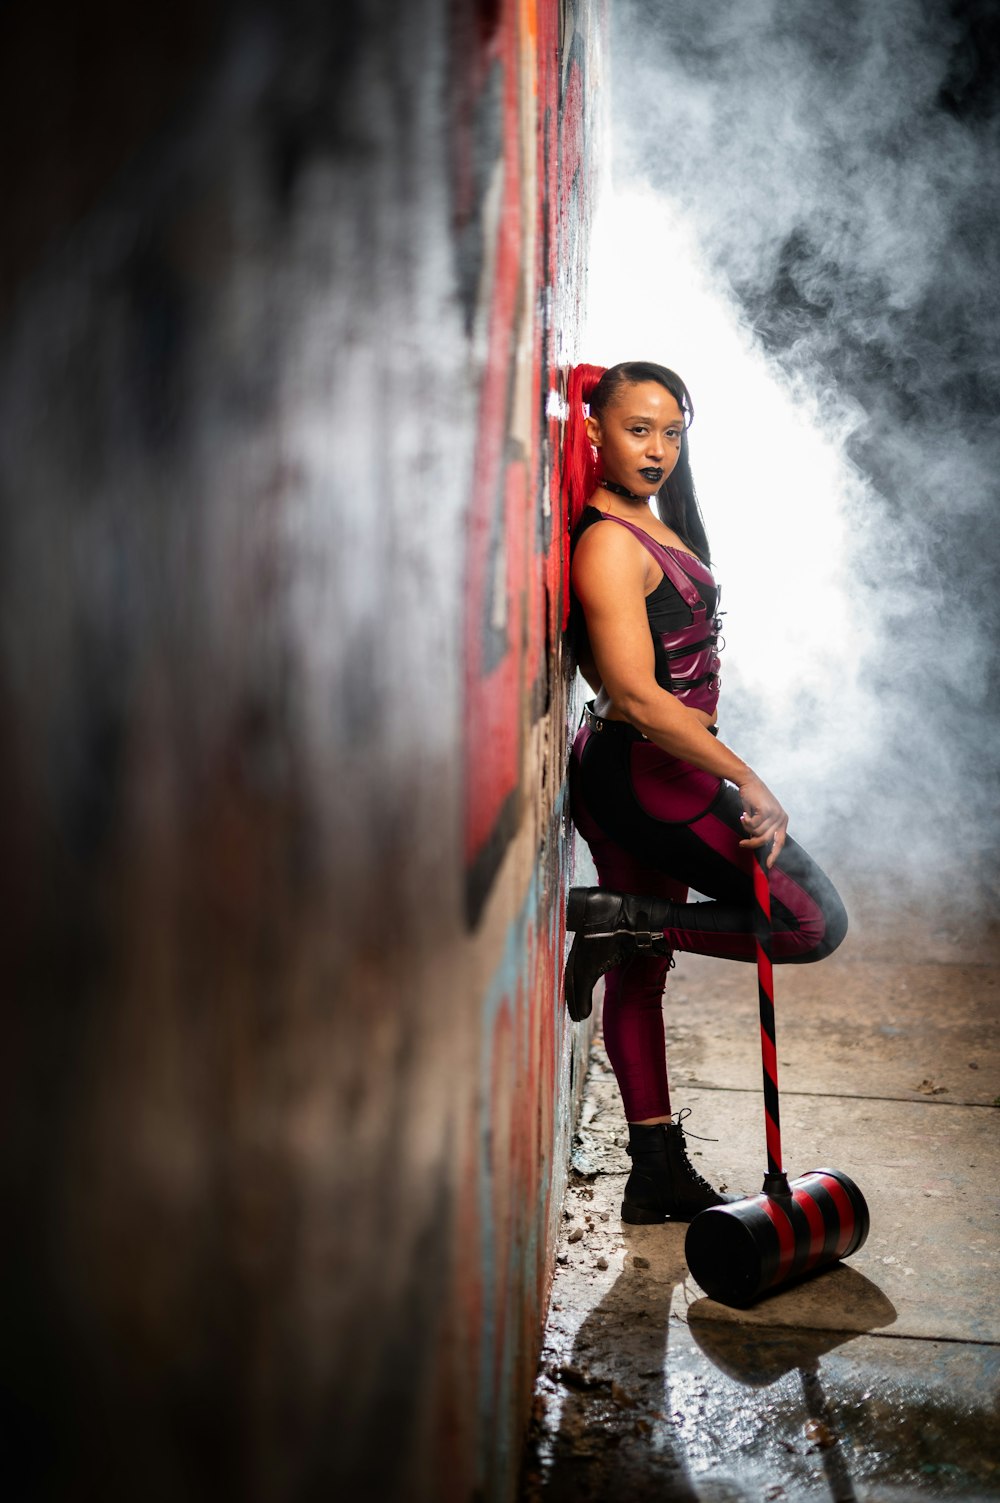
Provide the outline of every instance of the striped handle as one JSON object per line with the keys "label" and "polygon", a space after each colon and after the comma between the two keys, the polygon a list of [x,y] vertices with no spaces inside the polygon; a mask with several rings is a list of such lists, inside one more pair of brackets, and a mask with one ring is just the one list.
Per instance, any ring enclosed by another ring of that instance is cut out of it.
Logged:
{"label": "striped handle", "polygon": [[762,1053],[768,1175],[764,1189],[765,1193],[789,1193],[782,1169],[775,1032],[773,974],[770,950],[771,932],[770,888],[766,864],[767,847],[760,847],[754,852],[753,875],[755,907],[754,916]]}

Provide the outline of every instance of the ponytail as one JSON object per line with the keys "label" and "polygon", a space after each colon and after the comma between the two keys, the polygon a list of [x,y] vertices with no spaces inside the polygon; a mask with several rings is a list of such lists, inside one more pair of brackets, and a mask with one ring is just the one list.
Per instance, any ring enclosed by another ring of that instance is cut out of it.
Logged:
{"label": "ponytail", "polygon": [[562,577],[563,599],[562,626],[565,632],[570,620],[571,598],[570,575],[570,536],[589,498],[596,488],[601,471],[599,458],[586,433],[584,405],[589,403],[592,395],[605,371],[604,367],[581,364],[570,368],[567,384],[568,413],[564,436],[562,464]]}
{"label": "ponytail", "polygon": [[586,434],[584,405],[588,404],[605,371],[604,367],[581,364],[571,368],[568,380],[567,397],[569,410],[565,431],[562,476],[562,488],[565,522],[570,532],[575,526],[589,497],[593,494],[602,472],[598,455]]}

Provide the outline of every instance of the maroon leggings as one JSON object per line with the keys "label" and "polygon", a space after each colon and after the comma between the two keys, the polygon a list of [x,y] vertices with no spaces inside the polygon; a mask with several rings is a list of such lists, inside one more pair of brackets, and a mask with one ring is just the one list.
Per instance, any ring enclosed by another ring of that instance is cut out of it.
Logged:
{"label": "maroon leggings", "polygon": [[[585,727],[577,734],[569,771],[573,820],[591,850],[601,886],[625,893],[660,896],[681,905],[669,938],[673,948],[749,962],[756,958],[753,930],[752,850],[740,847],[742,804],[735,788],[667,754],[624,723],[607,723],[599,734]],[[639,955],[606,974],[603,1019],[604,1039],[630,1122],[670,1113],[662,1001],[671,956]],[[772,956],[775,963],[806,963],[826,957],[842,941],[848,924],[844,907],[830,880],[798,844],[789,838],[771,872]],[[712,901],[687,903],[689,886]]]}

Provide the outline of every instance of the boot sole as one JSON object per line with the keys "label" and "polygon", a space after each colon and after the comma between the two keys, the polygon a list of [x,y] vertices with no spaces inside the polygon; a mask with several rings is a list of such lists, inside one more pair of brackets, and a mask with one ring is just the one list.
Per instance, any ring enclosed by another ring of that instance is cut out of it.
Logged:
{"label": "boot sole", "polygon": [[669,1218],[662,1213],[632,1205],[624,1200],[621,1205],[621,1221],[631,1225],[642,1225],[661,1224],[667,1222]]}
{"label": "boot sole", "polygon": [[635,1206],[623,1201],[621,1207],[621,1219],[628,1224],[639,1225],[669,1223],[689,1223],[699,1214],[700,1210],[661,1212]]}

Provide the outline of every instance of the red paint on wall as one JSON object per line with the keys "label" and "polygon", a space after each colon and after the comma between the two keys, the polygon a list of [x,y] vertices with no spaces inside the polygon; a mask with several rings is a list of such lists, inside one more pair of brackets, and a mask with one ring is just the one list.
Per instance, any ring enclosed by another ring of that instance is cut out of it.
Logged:
{"label": "red paint on wall", "polygon": [[[570,861],[558,801],[564,773],[565,690],[558,639],[562,621],[564,537],[560,503],[560,420],[546,413],[546,394],[561,383],[554,359],[579,315],[582,240],[586,222],[584,33],[573,26],[569,56],[561,50],[561,22],[574,8],[557,0],[496,0],[495,26],[476,29],[466,20],[463,66],[456,84],[453,212],[472,370],[477,382],[477,424],[470,482],[464,606],[464,852],[467,920],[477,925],[528,799],[540,805],[545,833],[505,937],[503,955],[483,1002],[474,1112],[457,1125],[453,1252],[456,1286],[432,1402],[441,1497],[510,1497],[516,1484],[517,1453],[504,1440],[528,1415],[551,1267],[553,1228],[567,1147],[567,1021],[558,991],[565,934],[560,917]],[[526,755],[532,728],[546,714],[551,718],[538,760]],[[501,937],[491,927],[486,942],[498,946]]]}
{"label": "red paint on wall", "polygon": [[[481,292],[487,339],[481,377],[475,458],[469,514],[465,654],[466,741],[464,847],[469,922],[477,922],[505,850],[520,818],[522,764],[527,728],[545,708],[553,643],[561,613],[564,544],[557,479],[558,423],[544,417],[544,392],[554,384],[552,310],[558,303],[559,278],[574,261],[571,252],[579,222],[584,105],[579,57],[570,58],[563,97],[559,45],[559,5],[553,0],[517,5],[507,0],[491,44],[493,60],[502,72],[500,128],[492,174],[479,169],[482,181],[503,177],[496,209],[485,190],[480,201],[481,269],[492,267],[490,283]],[[494,75],[481,61],[476,71],[483,92]],[[524,386],[528,388],[529,431],[524,431]],[[525,119],[535,120],[534,139],[525,139]],[[476,119],[475,105],[466,102],[465,120]],[[467,163],[472,153],[465,148],[458,159]]]}

